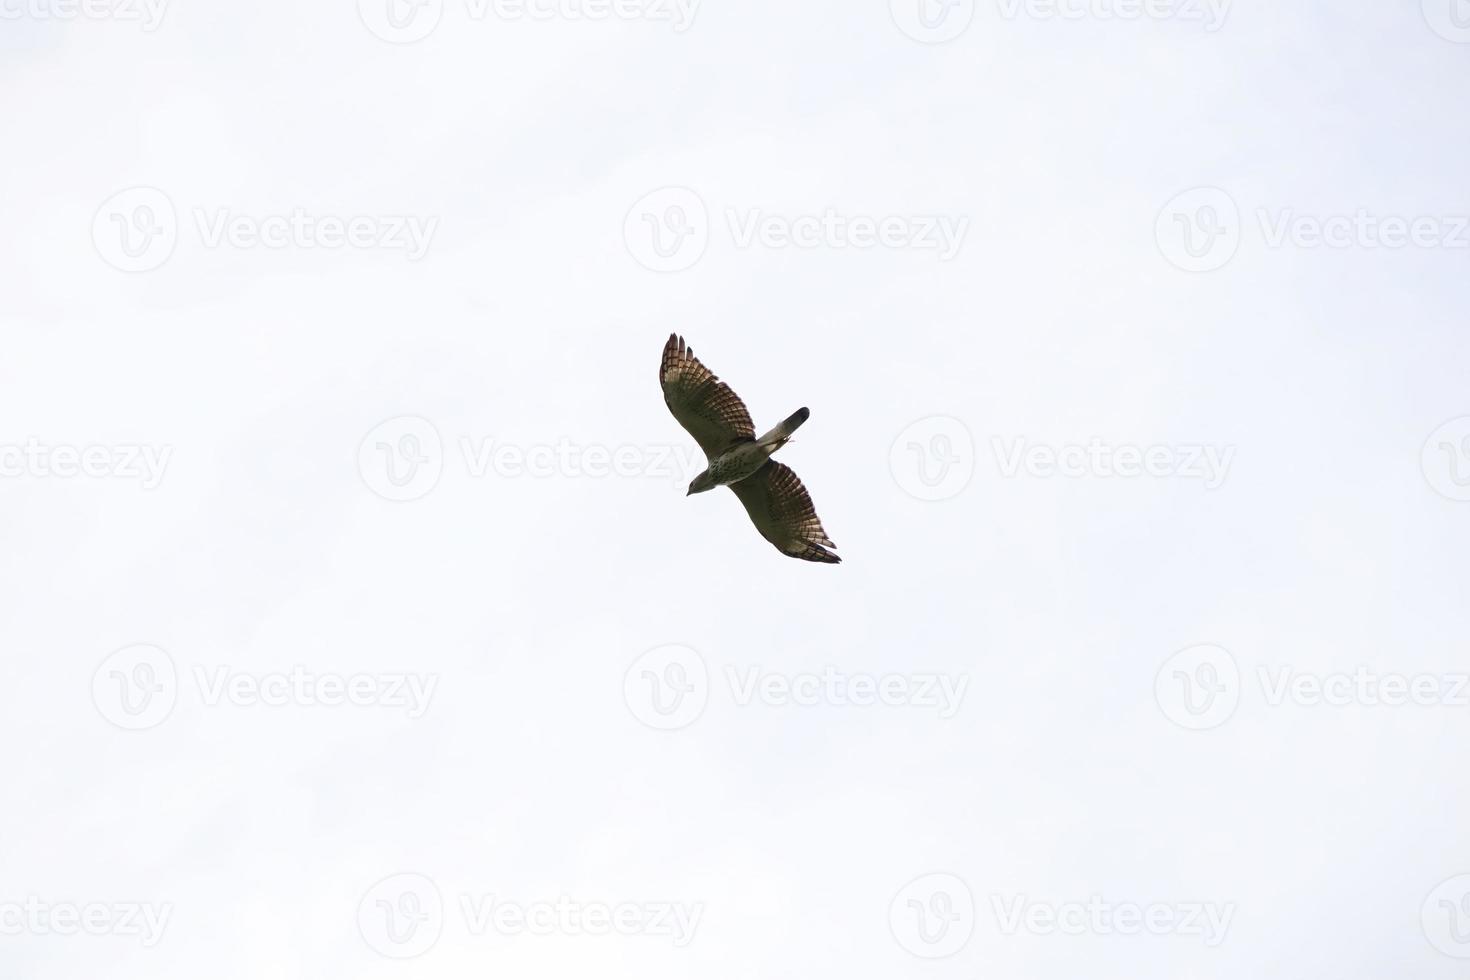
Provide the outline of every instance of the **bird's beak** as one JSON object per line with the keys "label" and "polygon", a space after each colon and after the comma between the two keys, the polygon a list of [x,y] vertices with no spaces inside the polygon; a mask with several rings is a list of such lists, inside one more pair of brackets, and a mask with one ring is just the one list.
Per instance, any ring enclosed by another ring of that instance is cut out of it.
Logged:
{"label": "bird's beak", "polygon": [[690,495],[692,495],[693,491],[692,488],[690,488],[686,490],[686,497]]}

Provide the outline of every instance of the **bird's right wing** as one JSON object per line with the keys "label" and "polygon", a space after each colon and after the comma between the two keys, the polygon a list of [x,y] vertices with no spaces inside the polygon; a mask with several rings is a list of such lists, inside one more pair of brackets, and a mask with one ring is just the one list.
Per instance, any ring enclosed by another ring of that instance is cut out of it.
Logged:
{"label": "bird's right wing", "polygon": [[823,529],[809,494],[795,473],[785,465],[771,459],[752,475],[729,485],[742,503],[758,531],[783,554],[808,561],[840,564],[841,558],[827,549],[837,547]]}
{"label": "bird's right wing", "polygon": [[660,380],[666,403],[677,421],[693,437],[710,461],[737,443],[754,439],[755,435],[752,421],[746,407],[738,395],[699,361],[681,337],[671,334],[663,352],[660,370]]}

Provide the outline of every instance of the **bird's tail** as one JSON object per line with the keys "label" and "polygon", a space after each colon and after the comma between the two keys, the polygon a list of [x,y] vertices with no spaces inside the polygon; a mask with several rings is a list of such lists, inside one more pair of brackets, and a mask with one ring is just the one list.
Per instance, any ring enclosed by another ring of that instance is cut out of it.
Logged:
{"label": "bird's tail", "polygon": [[759,445],[773,452],[789,441],[792,435],[810,416],[810,410],[804,406],[757,440]]}

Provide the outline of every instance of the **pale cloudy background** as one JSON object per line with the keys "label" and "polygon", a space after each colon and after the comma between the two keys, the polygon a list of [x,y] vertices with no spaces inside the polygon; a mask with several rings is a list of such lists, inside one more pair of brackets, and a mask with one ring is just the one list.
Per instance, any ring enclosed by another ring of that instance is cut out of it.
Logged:
{"label": "pale cloudy background", "polygon": [[[1330,4],[1003,0],[655,3],[513,2],[0,0],[0,262],[0,550],[0,732],[11,749],[0,798],[0,975],[22,978],[795,977],[1460,978],[1470,969],[1468,553],[1470,542],[1470,387],[1466,387],[1470,8],[1463,0]],[[654,369],[669,332],[679,331],[767,425],[803,404],[813,417],[782,457],[804,478],[846,563],[830,568],[786,560],[759,539],[728,492],[684,499],[691,443],[662,406]]]}

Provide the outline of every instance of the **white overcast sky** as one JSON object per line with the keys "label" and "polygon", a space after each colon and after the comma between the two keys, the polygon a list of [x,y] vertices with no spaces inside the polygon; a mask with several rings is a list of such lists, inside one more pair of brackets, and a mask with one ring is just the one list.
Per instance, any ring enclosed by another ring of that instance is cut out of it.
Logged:
{"label": "white overcast sky", "polygon": [[[285,1],[0,0],[0,591],[0,733],[11,751],[0,791],[0,975],[21,978],[1019,978],[1451,980],[1470,959],[1469,689],[1470,389],[1468,378],[1470,4],[1457,0],[1299,5],[1257,0],[816,0],[606,0]],[[662,405],[655,366],[672,331],[743,396],[762,430],[804,404],[812,417],[780,457],[804,479],[844,564],[793,562],[762,542],[728,491],[684,498],[693,443]]]}

